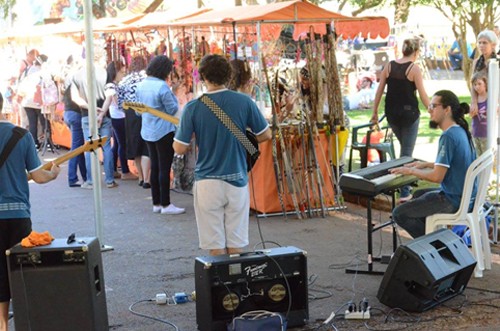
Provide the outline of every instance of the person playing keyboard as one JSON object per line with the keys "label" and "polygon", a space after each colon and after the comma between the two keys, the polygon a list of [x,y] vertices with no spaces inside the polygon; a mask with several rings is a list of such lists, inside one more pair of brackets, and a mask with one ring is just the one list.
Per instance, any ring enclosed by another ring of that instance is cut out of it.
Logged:
{"label": "person playing keyboard", "polygon": [[414,238],[425,235],[425,221],[427,216],[439,213],[453,213],[458,210],[464,186],[467,169],[476,157],[476,153],[464,114],[468,113],[469,107],[467,103],[460,103],[456,95],[448,90],[442,90],[435,93],[428,108],[431,120],[430,125],[435,128],[439,127],[443,132],[439,140],[438,152],[434,163],[418,161],[407,164],[401,167],[388,170],[393,174],[413,175],[421,179],[440,184],[439,188],[422,189],[416,192],[413,198],[407,202],[396,207],[393,211],[393,220]]}

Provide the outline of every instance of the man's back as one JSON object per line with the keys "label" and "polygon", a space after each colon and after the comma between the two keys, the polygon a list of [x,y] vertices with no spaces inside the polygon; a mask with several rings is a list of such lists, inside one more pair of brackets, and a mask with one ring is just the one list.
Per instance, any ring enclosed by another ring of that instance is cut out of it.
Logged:
{"label": "man's back", "polygon": [[[30,172],[40,167],[41,163],[37,155],[33,139],[30,134],[26,134],[18,141],[0,170],[0,219],[17,218],[29,217],[29,191],[26,170]],[[0,121],[0,151],[3,151],[12,134],[14,125],[5,121]]]}
{"label": "man's back", "polygon": [[[244,186],[247,181],[246,156],[245,148],[211,111],[198,99],[190,101],[186,106],[181,125],[178,139],[186,143],[192,138],[187,136],[191,129],[195,134],[199,152],[195,176],[197,180],[206,178],[219,179],[231,182],[237,186]],[[206,93],[235,123],[239,130],[243,131],[249,126],[257,135],[267,128],[267,123],[261,116],[255,103],[246,95],[225,89],[214,93]]]}

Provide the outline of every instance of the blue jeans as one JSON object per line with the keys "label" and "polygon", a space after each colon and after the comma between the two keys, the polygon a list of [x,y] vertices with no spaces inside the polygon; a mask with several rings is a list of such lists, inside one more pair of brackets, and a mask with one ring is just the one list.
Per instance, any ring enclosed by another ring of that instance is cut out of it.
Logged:
{"label": "blue jeans", "polygon": [[[391,128],[398,140],[401,146],[400,157],[407,156],[412,157],[417,138],[420,118],[412,124],[408,126],[403,126],[395,125],[391,124]],[[411,190],[411,186],[404,186],[401,190],[400,197],[406,197],[410,195]]]}
{"label": "blue jeans", "polygon": [[125,118],[117,119],[111,119],[112,123],[114,143],[113,150],[113,155],[115,159],[114,166],[116,166],[116,160],[119,159],[120,161],[122,175],[130,172],[128,165],[126,139],[126,135]]}
{"label": "blue jeans", "polygon": [[459,69],[462,67],[462,63],[463,57],[461,53],[451,53],[453,54],[449,54],[449,59],[454,69]]}
{"label": "blue jeans", "polygon": [[[71,132],[71,151],[83,145],[84,143],[84,137],[82,128],[81,113],[75,111],[69,110],[64,110],[64,121],[69,128]],[[68,180],[69,186],[78,182],[78,168],[81,176],[84,183],[87,179],[87,172],[85,162],[85,158],[83,154],[82,154],[70,159],[68,165]]]}
{"label": "blue jeans", "polygon": [[[114,182],[114,163],[111,144],[110,139],[111,141],[112,128],[111,119],[108,117],[104,117],[101,126],[98,130],[98,134],[102,137],[107,135],[108,139],[102,148],[103,150],[103,160],[105,175],[105,180],[106,184],[110,184]],[[87,170],[87,183],[93,184],[91,170],[90,153],[86,151],[85,156],[85,162]],[[90,135],[89,120],[89,116],[84,116],[86,117],[82,117],[82,125],[84,136],[89,137]]]}
{"label": "blue jeans", "polygon": [[393,219],[396,223],[396,224],[404,229],[414,238],[415,238],[425,235],[425,225],[426,217],[432,215],[440,213],[453,213],[457,211],[459,207],[455,207],[445,196],[444,193],[440,193],[439,189],[432,188],[415,191],[414,198],[403,204],[401,204],[394,209],[392,213]]}

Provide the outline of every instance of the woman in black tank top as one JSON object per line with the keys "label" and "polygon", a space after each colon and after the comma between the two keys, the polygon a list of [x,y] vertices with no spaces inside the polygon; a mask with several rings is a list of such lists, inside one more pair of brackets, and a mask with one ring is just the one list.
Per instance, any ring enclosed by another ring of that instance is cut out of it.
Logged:
{"label": "woman in black tank top", "polygon": [[[420,39],[408,39],[403,42],[402,51],[403,57],[391,62],[386,65],[381,74],[380,83],[375,96],[373,112],[371,122],[378,123],[378,108],[384,91],[387,84],[387,89],[385,101],[385,112],[388,122],[401,145],[400,157],[405,156],[412,156],[415,145],[418,131],[420,112],[418,105],[418,100],[416,94],[417,89],[424,106],[427,108],[430,102],[423,85],[423,78],[419,67],[414,62],[418,57],[420,49]],[[401,192],[400,202],[408,201],[411,198],[410,187],[404,187]]]}

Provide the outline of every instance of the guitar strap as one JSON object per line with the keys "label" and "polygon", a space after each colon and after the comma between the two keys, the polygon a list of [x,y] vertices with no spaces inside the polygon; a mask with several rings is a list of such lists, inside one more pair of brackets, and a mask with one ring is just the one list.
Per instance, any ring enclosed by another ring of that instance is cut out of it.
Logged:
{"label": "guitar strap", "polygon": [[6,161],[8,157],[17,143],[28,131],[19,127],[15,126],[12,131],[12,135],[0,155],[0,169]]}
{"label": "guitar strap", "polygon": [[261,152],[253,145],[244,132],[239,129],[234,122],[211,98],[204,94],[198,99],[207,106],[222,123],[236,138],[244,147],[248,153],[252,156]]}

